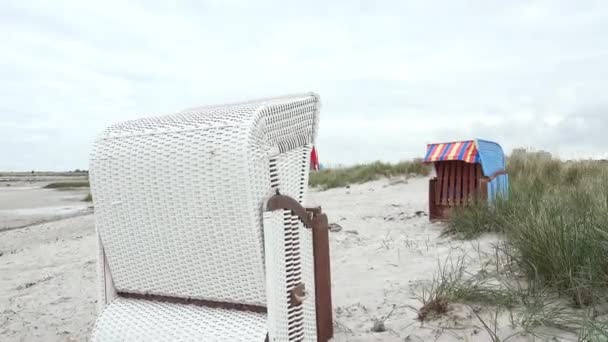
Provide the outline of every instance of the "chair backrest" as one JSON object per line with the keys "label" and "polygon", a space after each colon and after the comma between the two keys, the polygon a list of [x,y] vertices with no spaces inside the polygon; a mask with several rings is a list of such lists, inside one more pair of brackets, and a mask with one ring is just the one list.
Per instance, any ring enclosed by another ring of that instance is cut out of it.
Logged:
{"label": "chair backrest", "polygon": [[220,106],[195,108],[172,115],[129,121],[109,127],[97,140],[90,164],[90,178],[95,207],[96,227],[102,243],[116,289],[120,292],[157,295],[256,305],[266,305],[262,221],[262,205],[274,187],[302,202],[308,177],[310,149],[314,141],[318,125],[319,98],[312,93]]}
{"label": "chair backrest", "polygon": [[476,197],[479,191],[480,180],[483,176],[481,165],[478,163],[469,163],[459,160],[437,161],[435,166],[437,177],[435,184],[436,188],[434,193],[435,197],[434,201],[436,205],[449,206],[455,206],[466,205]]}

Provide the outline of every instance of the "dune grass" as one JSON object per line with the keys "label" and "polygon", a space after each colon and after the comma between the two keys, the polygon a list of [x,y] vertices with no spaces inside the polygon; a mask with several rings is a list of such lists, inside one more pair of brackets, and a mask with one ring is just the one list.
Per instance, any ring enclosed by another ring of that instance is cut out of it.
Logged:
{"label": "dune grass", "polygon": [[58,182],[50,183],[44,186],[44,188],[49,189],[65,189],[72,188],[89,187],[89,182],[87,181],[71,181],[69,182]]}
{"label": "dune grass", "polygon": [[381,162],[379,161],[371,163],[347,167],[330,168],[311,173],[309,179],[309,185],[313,187],[318,187],[325,189],[347,186],[351,184],[357,184],[379,179],[383,177],[405,176],[412,175],[428,175],[430,172],[430,166],[423,164],[421,160],[414,160],[412,161],[404,161],[394,164]]}
{"label": "dune grass", "polygon": [[[444,260],[438,260],[438,266],[432,279],[414,287],[414,293],[422,304],[418,311],[418,320],[423,321],[431,320],[447,313],[452,303],[465,303],[490,336],[492,341],[505,341],[517,336],[535,336],[542,340],[557,340],[556,336],[548,335],[544,327],[556,328],[578,336],[578,341],[608,341],[608,321],[604,318],[598,318],[598,312],[594,306],[567,305],[569,299],[561,297],[554,287],[538,277],[532,276],[527,277],[514,248],[510,243],[502,241],[496,244],[493,250],[487,252],[477,251],[478,255],[472,257],[466,254],[455,257],[449,256]],[[497,319],[500,315],[502,322],[508,321],[513,330],[513,334],[503,339],[499,338],[496,333],[499,329]],[[481,258],[488,262],[477,263]],[[470,264],[476,264],[472,269]],[[488,316],[495,319],[488,320]]]}
{"label": "dune grass", "polygon": [[498,232],[503,234],[506,242],[512,249],[520,267],[529,278],[537,279],[579,307],[605,302],[608,298],[608,165],[601,162],[584,161],[567,163],[556,160],[542,160],[523,156],[509,159],[508,169],[510,180],[510,191],[509,200],[499,202],[494,205],[479,204],[456,211],[449,221],[444,233],[464,238],[473,238],[485,232]]}

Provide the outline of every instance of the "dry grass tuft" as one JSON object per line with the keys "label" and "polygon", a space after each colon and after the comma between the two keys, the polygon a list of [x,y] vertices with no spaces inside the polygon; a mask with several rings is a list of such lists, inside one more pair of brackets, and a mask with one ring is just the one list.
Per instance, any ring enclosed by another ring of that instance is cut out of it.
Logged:
{"label": "dry grass tuft", "polygon": [[435,297],[427,302],[418,310],[418,314],[417,319],[422,322],[431,319],[438,317],[447,313],[448,312],[449,304],[447,299],[443,297]]}

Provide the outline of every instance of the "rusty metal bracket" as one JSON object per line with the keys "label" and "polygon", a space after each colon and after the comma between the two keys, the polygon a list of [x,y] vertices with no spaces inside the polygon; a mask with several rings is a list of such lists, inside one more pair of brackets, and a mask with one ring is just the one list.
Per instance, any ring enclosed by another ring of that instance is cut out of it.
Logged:
{"label": "rusty metal bracket", "polygon": [[307,296],[305,285],[304,283],[300,283],[294,287],[290,292],[290,304],[293,306],[301,305],[306,298]]}
{"label": "rusty metal bracket", "polygon": [[295,215],[298,216],[306,228],[313,228],[312,220],[310,215],[307,211],[299,202],[292,198],[288,196],[282,195],[274,195],[267,201],[266,208],[269,211],[282,210],[280,209],[289,210]]}

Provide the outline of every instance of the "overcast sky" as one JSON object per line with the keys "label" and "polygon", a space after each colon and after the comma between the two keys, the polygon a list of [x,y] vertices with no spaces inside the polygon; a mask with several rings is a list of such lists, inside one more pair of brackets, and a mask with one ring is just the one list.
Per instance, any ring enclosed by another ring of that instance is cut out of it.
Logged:
{"label": "overcast sky", "polygon": [[0,170],[64,170],[88,167],[88,155],[96,135],[106,126],[117,121],[172,112],[191,107],[312,90],[320,94],[323,102],[318,143],[321,162],[328,164],[364,162],[379,159],[393,161],[424,155],[425,143],[477,137],[498,141],[508,153],[513,147],[528,146],[548,150],[563,157],[608,157],[608,1],[295,1],[151,1],[10,1],[0,3]]}

